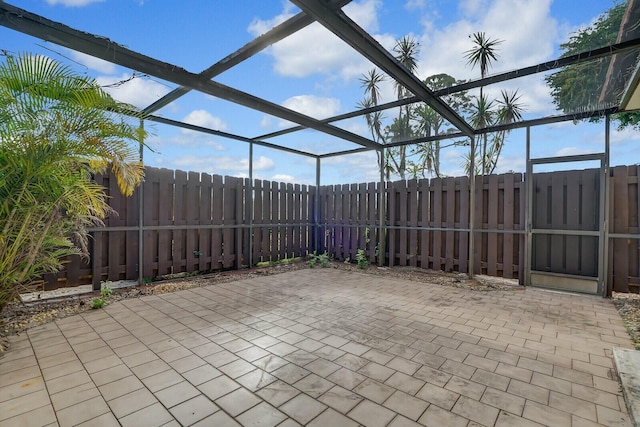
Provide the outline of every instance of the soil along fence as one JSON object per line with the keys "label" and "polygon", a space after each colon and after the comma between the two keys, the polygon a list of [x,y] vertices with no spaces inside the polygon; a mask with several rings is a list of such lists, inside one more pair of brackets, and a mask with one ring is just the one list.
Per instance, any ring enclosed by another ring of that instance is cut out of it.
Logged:
{"label": "soil along fence", "polygon": [[[107,175],[96,177],[96,181],[107,188],[111,206],[120,214],[108,217],[105,227],[94,231],[90,260],[69,259],[63,272],[44,276],[45,289],[91,283],[97,288],[103,280],[137,280],[139,263],[145,279],[183,273],[219,271],[302,256],[314,251],[325,252],[339,260],[365,257],[373,264],[382,256],[385,265],[417,267],[448,271],[469,272],[469,181],[467,177],[424,179],[383,183],[364,183],[320,187],[316,196],[316,187],[247,179],[147,167],[142,192],[142,207],[139,192],[128,198],[120,196],[114,179]],[[525,182],[522,173],[476,177],[476,206],[474,215],[474,272],[500,277],[524,279]],[[638,243],[640,192],[638,167],[612,167],[609,188],[610,225],[608,271],[608,287],[617,291],[635,290],[640,282]],[[587,170],[583,172],[557,172],[535,175],[534,191],[550,203],[536,209],[546,212],[554,228],[569,229],[580,226],[565,206],[572,205],[576,187],[580,189],[579,201],[588,200],[589,178],[595,172]],[[572,250],[578,254],[591,244],[586,239],[576,247],[571,239],[561,239],[565,254],[559,260],[554,254],[537,258],[535,268],[543,269],[560,263],[571,273]],[[143,238],[143,252],[139,255],[138,244],[140,232]],[[548,239],[549,248],[556,248],[558,238]],[[541,251],[541,243],[534,244],[534,250]]]}

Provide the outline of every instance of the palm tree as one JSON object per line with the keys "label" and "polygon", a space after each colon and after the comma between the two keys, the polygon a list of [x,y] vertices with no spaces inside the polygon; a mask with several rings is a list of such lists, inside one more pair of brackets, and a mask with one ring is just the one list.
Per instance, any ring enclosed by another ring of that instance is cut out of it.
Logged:
{"label": "palm tree", "polygon": [[[417,67],[417,56],[419,52],[419,45],[415,39],[409,36],[405,36],[396,42],[393,50],[399,63],[405,67],[410,73],[415,74]],[[395,141],[400,141],[409,139],[413,134],[413,129],[411,125],[411,105],[406,105],[398,109],[398,117],[394,121],[391,128],[392,132],[395,136]],[[405,179],[405,173],[407,166],[407,146],[400,146],[395,148],[391,152],[391,157],[396,167],[396,171],[400,176],[401,179]],[[394,84],[398,100],[403,99],[412,95],[410,91],[397,81]],[[398,126],[403,126],[402,130]]]}
{"label": "palm tree", "polygon": [[[360,78],[361,85],[365,90],[365,99],[355,106],[360,109],[368,109],[377,106],[380,96],[380,90],[379,85],[384,81],[385,76],[377,71],[376,69],[372,69]],[[383,114],[380,110],[372,113],[368,113],[364,114],[367,125],[371,132],[373,140],[384,145],[384,137],[382,129]],[[378,154],[378,161],[379,167],[384,167],[388,170],[385,163],[385,159],[381,158],[379,151]]]}
{"label": "palm tree", "polygon": [[[468,64],[473,67],[479,66],[481,74],[481,78],[485,78],[491,65],[491,62],[497,60],[497,55],[496,48],[503,41],[495,39],[491,39],[486,36],[484,32],[477,32],[470,36],[474,45],[471,49],[465,52],[465,56]],[[481,169],[483,175],[487,169],[486,162],[486,156],[488,140],[486,132],[483,136],[483,141],[481,155]],[[480,90],[480,99],[483,99],[483,88],[481,85]]]}
{"label": "palm tree", "polygon": [[44,56],[23,55],[8,58],[0,67],[0,309],[19,296],[19,289],[44,273],[59,270],[63,257],[73,254],[87,254],[87,227],[97,225],[110,211],[103,188],[92,181],[92,174],[112,169],[122,193],[130,196],[143,178],[143,169],[136,147],[130,143],[143,140],[145,133],[133,122],[128,122],[124,110],[132,111],[132,107],[117,103],[90,78],[79,76],[58,62]]}
{"label": "palm tree", "polygon": [[[426,103],[421,103],[412,110],[413,118],[418,122],[415,130],[418,135],[427,137],[434,136],[453,131],[453,128],[445,129],[446,120]],[[461,141],[455,141],[449,144],[443,146],[440,141],[427,142],[418,144],[412,148],[412,154],[417,154],[420,160],[422,176],[426,177],[425,172],[433,174],[437,177],[441,177],[440,166],[440,154],[442,149],[451,146],[460,145]],[[427,77],[424,81],[426,86],[435,91],[456,85],[464,82],[456,79],[448,74],[438,74]],[[442,98],[445,102],[455,110],[462,113],[467,112],[470,107],[470,101],[466,91],[447,95]]]}
{"label": "palm tree", "polygon": [[[525,110],[525,105],[519,102],[521,96],[517,90],[510,92],[501,90],[501,99],[496,101],[499,107],[496,113],[496,124],[501,125],[511,124],[522,119],[522,114]],[[507,136],[511,130],[504,130],[497,133],[494,138],[494,141],[491,147],[489,158],[489,174],[493,173],[495,169]]]}

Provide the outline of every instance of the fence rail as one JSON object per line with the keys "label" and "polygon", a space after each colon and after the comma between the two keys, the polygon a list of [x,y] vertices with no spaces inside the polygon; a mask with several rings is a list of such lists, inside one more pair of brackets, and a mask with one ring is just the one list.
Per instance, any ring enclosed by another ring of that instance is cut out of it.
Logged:
{"label": "fence rail", "polygon": [[[248,179],[147,167],[143,188],[143,222],[139,221],[139,195],[126,198],[120,195],[115,181],[109,174],[96,176],[96,182],[105,187],[112,207],[119,214],[108,216],[103,229],[93,230],[90,260],[70,257],[61,273],[44,275],[43,280],[46,289],[92,283],[95,287],[105,280],[136,280],[138,276],[138,232],[143,229],[143,277],[150,278],[181,273],[204,272],[246,267],[258,263],[302,256],[314,251],[327,252],[337,259],[355,259],[360,249],[372,264],[382,257],[386,266],[409,266],[448,271],[469,272],[468,254],[470,233],[469,180],[466,176],[389,182],[351,184],[321,186],[317,191],[319,205],[316,210],[316,187],[262,180],[251,183]],[[474,248],[474,273],[524,280],[525,189],[523,173],[476,177]],[[609,202],[611,241],[608,260],[608,283],[611,291],[636,291],[640,283],[639,250],[640,227],[638,220],[640,197],[639,166],[620,166],[611,169]],[[558,180],[552,172],[543,185],[554,194],[558,194]],[[381,227],[380,208],[384,219]]]}

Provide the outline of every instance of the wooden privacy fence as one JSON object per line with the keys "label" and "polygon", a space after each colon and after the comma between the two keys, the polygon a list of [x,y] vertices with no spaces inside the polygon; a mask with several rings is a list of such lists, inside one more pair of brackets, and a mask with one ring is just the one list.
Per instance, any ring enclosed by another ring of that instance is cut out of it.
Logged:
{"label": "wooden privacy fence", "polygon": [[[104,186],[110,198],[110,205],[120,215],[110,215],[105,222],[105,228],[92,231],[91,260],[84,261],[76,257],[69,259],[64,270],[57,274],[49,274],[44,277],[46,289],[92,283],[96,287],[104,280],[138,280],[139,251],[138,240],[142,228],[143,243],[142,260],[144,278],[150,280],[158,277],[183,273],[205,272],[249,266],[249,250],[253,263],[278,260],[306,255],[312,242],[311,229],[315,187],[256,180],[251,192],[248,179],[153,168],[145,168],[145,180],[142,187],[142,211],[138,190],[129,198],[121,196],[114,178],[108,174],[96,176],[96,182]],[[141,227],[139,220],[141,212],[143,220]]]}
{"label": "wooden privacy fence", "polygon": [[[383,250],[386,266],[411,266],[448,271],[468,272],[469,228],[469,181],[467,177],[453,177],[390,182],[385,183],[382,191],[385,213],[384,248],[377,244],[380,233],[379,211],[380,183],[349,185],[325,186],[320,188],[320,218],[324,249],[340,259],[355,259],[360,248],[370,262],[375,262]],[[476,178],[475,234],[475,252],[474,272],[509,278],[520,278],[523,264],[524,196],[524,185],[521,174],[490,175]]]}
{"label": "wooden privacy fence", "polygon": [[[143,190],[142,210],[138,191],[130,199],[120,196],[115,181],[108,175],[96,177],[96,181],[106,187],[111,206],[120,214],[107,217],[104,229],[94,230],[91,258],[87,263],[74,257],[67,261],[64,271],[44,276],[46,289],[90,283],[96,287],[104,280],[137,280],[139,263],[143,264],[143,277],[151,279],[172,274],[214,271],[252,266],[259,262],[274,261],[325,251],[337,259],[357,259],[359,250],[372,264],[383,257],[383,264],[391,266],[411,266],[448,271],[469,272],[469,181],[467,177],[425,179],[378,183],[321,186],[316,195],[316,187],[257,180],[251,186],[248,179],[153,168],[147,168]],[[525,184],[523,174],[512,174],[476,177],[474,224],[474,273],[524,280]],[[640,200],[639,167],[620,166],[611,169],[609,201],[610,219],[609,228],[608,287],[617,291],[636,290],[640,281],[638,235],[640,231],[638,220]],[[542,180],[552,194],[567,193],[566,172],[554,172]],[[138,249],[139,232],[143,238],[143,250],[141,258]],[[138,221],[142,211],[142,226]]]}

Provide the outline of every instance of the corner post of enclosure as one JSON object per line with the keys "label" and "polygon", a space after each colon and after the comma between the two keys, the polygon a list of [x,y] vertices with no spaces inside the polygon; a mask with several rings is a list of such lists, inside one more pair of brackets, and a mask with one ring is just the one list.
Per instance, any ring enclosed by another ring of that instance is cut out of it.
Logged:
{"label": "corner post of enclosure", "polygon": [[318,155],[316,158],[316,188],[314,200],[314,235],[315,239],[314,246],[314,250],[316,254],[320,253],[321,248],[320,245],[321,237],[320,214],[320,195],[321,169],[321,159]]}
{"label": "corner post of enclosure", "polygon": [[254,144],[253,142],[249,142],[249,187],[245,193],[245,199],[247,207],[246,211],[248,226],[248,264],[249,268],[253,268],[253,235],[254,231],[253,224],[253,207],[254,193],[253,170]]}
{"label": "corner post of enclosure", "polygon": [[526,161],[525,184],[525,231],[524,278],[524,286],[531,286],[531,271],[532,267],[531,263],[532,249],[532,228],[533,206],[533,166],[531,162],[531,129],[528,125],[526,128]]}
{"label": "corner post of enclosure", "polygon": [[[144,233],[143,229],[144,207],[143,188],[144,190],[144,178],[143,181],[138,188],[138,258],[138,284],[142,285],[144,281],[144,254],[143,247]],[[140,163],[143,163],[144,147],[144,119],[141,118],[139,126],[140,130],[139,135],[139,159]]]}
{"label": "corner post of enclosure", "polygon": [[607,280],[608,276],[609,228],[609,223],[610,183],[610,117],[608,113],[605,118],[605,148],[602,168],[601,169],[601,183],[604,187],[604,191],[600,191],[601,197],[601,205],[600,209],[601,219],[600,242],[599,279],[599,283],[602,287],[601,292],[603,297],[607,297],[608,291]]}
{"label": "corner post of enclosure", "polygon": [[474,244],[475,213],[475,188],[476,184],[475,165],[475,136],[470,136],[470,154],[469,177],[470,180],[469,185],[469,233],[468,256],[469,265],[468,268],[468,275],[471,280],[474,276],[474,265],[475,261],[474,252],[475,251]]}
{"label": "corner post of enclosure", "polygon": [[385,231],[386,206],[385,197],[385,182],[384,177],[385,155],[385,148],[383,147],[378,150],[380,160],[379,165],[379,175],[378,207],[379,219],[378,242],[378,265],[383,266],[385,262],[385,254],[386,249],[385,244],[386,240]]}

